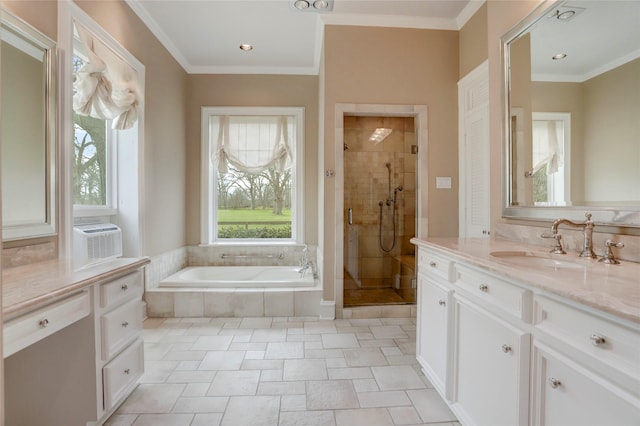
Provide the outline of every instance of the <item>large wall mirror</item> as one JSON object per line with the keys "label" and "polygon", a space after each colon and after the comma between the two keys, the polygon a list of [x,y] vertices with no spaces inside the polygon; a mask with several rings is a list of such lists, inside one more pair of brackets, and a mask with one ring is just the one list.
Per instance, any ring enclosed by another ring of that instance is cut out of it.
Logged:
{"label": "large wall mirror", "polygon": [[640,1],[605,1],[589,0],[548,1],[543,2],[532,14],[503,37],[504,81],[504,154],[505,164],[503,217],[550,220],[560,217],[583,221],[585,212],[592,212],[595,222],[623,226],[640,226]]}
{"label": "large wall mirror", "polygon": [[56,231],[55,196],[56,106],[55,83],[56,56],[54,42],[34,28],[0,7],[0,69],[1,107],[2,119],[0,124],[2,187],[2,235],[4,241],[54,235]]}

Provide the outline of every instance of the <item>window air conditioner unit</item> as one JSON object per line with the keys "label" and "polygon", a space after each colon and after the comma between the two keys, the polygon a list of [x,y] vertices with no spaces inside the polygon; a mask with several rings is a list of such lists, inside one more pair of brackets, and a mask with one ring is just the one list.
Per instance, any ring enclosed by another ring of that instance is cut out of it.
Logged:
{"label": "window air conditioner unit", "polygon": [[74,227],[74,235],[73,244],[74,260],[78,266],[82,266],[104,260],[122,256],[122,235],[121,230],[117,225],[102,223],[97,224],[79,225]]}

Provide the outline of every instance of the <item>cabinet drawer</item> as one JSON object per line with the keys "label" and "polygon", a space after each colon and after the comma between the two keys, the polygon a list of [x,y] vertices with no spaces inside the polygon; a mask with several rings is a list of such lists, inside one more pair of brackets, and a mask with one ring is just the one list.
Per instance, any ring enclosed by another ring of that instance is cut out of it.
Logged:
{"label": "cabinet drawer", "polygon": [[101,307],[105,308],[116,305],[122,302],[141,296],[143,291],[142,272],[139,270],[125,276],[104,284],[100,285],[100,295]]}
{"label": "cabinet drawer", "polygon": [[141,301],[136,299],[129,302],[102,316],[101,319],[102,343],[102,355],[104,360],[107,360],[129,343],[135,337],[142,331],[142,318]]}
{"label": "cabinet drawer", "polygon": [[139,338],[103,368],[103,386],[105,411],[109,411],[116,403],[128,394],[132,387],[142,375],[144,370],[143,343]]}
{"label": "cabinet drawer", "polygon": [[531,322],[532,300],[532,295],[530,291],[493,276],[462,265],[456,264],[455,270],[456,282],[461,288],[477,297],[494,305],[504,311],[524,321]]}
{"label": "cabinet drawer", "polygon": [[637,327],[633,329],[597,316],[593,313],[584,311],[542,296],[535,296],[535,327],[591,356],[608,364],[628,375],[636,380],[640,380],[640,331]]}
{"label": "cabinet drawer", "polygon": [[11,320],[3,325],[3,348],[5,358],[89,315],[90,311],[90,300],[88,291],[83,291],[27,314]]}
{"label": "cabinet drawer", "polygon": [[445,280],[450,281],[452,262],[444,257],[421,248],[420,247],[418,255],[418,272],[426,276],[433,275],[437,276]]}

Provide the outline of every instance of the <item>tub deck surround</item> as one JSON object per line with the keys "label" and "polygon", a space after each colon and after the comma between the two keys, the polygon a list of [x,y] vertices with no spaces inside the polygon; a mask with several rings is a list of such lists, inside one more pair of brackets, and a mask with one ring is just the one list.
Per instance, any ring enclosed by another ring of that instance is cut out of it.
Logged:
{"label": "tub deck surround", "polygon": [[300,267],[290,266],[192,266],[184,269],[164,279],[159,283],[159,287],[183,287],[226,288],[263,288],[310,287],[314,286],[314,278],[311,271],[303,274]]}
{"label": "tub deck surround", "polygon": [[75,269],[72,260],[51,260],[2,270],[2,307],[4,320],[10,319],[44,304],[90,286],[98,282],[112,279],[142,267],[149,263],[149,258],[116,258],[93,265],[79,270]]}
{"label": "tub deck surround", "polygon": [[[537,288],[636,323],[640,325],[640,263],[625,261],[618,265],[609,265],[600,263],[595,259],[579,258],[577,253],[569,253],[565,255],[550,255],[549,250],[542,247],[496,239],[429,238],[424,240],[415,238],[411,240],[416,245],[436,249],[491,272],[498,273],[533,288]],[[508,252],[524,251],[543,257],[550,256],[559,260],[575,262],[580,268],[557,268],[534,266],[517,266],[510,264],[509,260],[491,255],[491,252]]]}

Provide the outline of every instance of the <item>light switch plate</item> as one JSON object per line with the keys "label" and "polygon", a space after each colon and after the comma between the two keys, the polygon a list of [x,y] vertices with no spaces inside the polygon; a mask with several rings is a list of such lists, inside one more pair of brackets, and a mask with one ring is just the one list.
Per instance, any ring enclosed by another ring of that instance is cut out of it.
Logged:
{"label": "light switch plate", "polygon": [[436,188],[439,189],[451,189],[452,181],[451,177],[436,177]]}

